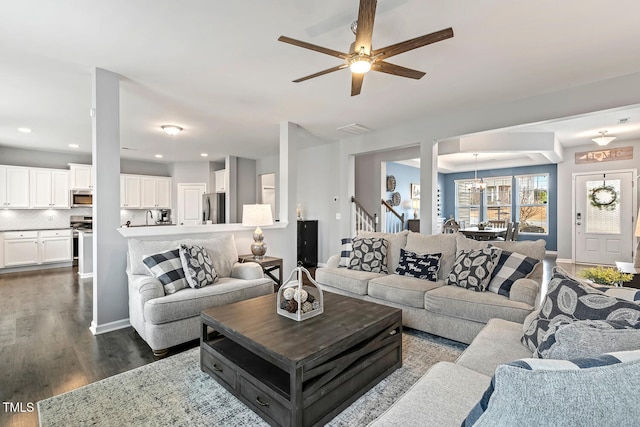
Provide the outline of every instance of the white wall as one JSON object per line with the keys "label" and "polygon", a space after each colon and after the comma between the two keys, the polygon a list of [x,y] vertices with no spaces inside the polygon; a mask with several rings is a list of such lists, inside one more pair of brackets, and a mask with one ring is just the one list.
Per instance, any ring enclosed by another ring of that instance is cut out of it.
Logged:
{"label": "white wall", "polygon": [[[595,143],[583,146],[565,149],[564,154],[564,162],[558,164],[558,239],[558,258],[567,260],[572,259],[572,250],[573,246],[572,233],[574,221],[572,210],[572,174],[628,169],[637,169],[640,165],[640,140],[614,141],[605,148],[611,148],[632,146],[634,150],[634,158],[629,160],[614,161],[597,163],[575,164],[575,152],[596,151],[600,149]],[[640,190],[636,181],[636,189],[640,198]],[[638,208],[634,207],[634,220]]]}
{"label": "white wall", "polygon": [[251,159],[241,158],[237,158],[237,166],[236,185],[237,189],[236,194],[236,200],[237,222],[241,222],[242,220],[243,204],[255,204],[257,199],[256,161]]}

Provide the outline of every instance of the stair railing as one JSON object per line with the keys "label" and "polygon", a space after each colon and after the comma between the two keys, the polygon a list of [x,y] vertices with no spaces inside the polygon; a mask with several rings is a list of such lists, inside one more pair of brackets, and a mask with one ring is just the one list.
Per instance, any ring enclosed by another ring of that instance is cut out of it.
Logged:
{"label": "stair railing", "polygon": [[386,201],[382,199],[381,204],[386,208],[385,212],[386,214],[384,220],[385,228],[384,232],[394,233],[402,231],[404,229],[405,221],[405,213],[400,214]]}
{"label": "stair railing", "polygon": [[359,231],[377,231],[378,218],[377,214],[371,214],[358,202],[356,198],[352,196],[351,200],[353,204],[352,213],[352,223],[355,227],[353,236],[357,235]]}

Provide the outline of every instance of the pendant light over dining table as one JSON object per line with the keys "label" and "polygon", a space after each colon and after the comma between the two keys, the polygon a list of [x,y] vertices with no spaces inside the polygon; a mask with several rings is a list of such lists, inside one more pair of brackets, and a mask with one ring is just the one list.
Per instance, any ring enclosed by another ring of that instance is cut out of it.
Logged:
{"label": "pendant light over dining table", "polygon": [[478,154],[474,154],[475,162],[475,168],[473,184],[473,188],[478,191],[482,191],[486,188],[486,184],[484,182],[482,178],[478,179],[477,174],[477,160]]}

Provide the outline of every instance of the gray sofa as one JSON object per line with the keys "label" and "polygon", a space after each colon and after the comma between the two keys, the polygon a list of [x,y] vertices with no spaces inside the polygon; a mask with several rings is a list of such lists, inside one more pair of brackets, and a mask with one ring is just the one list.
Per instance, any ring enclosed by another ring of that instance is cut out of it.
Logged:
{"label": "gray sofa", "polygon": [[[128,246],[127,267],[129,298],[129,318],[131,324],[142,338],[148,343],[156,356],[167,354],[167,348],[199,338],[201,329],[200,318],[201,311],[213,307],[273,293],[273,282],[264,276],[262,268],[256,263],[238,263],[238,255],[232,234],[221,234],[207,239],[190,239],[171,241],[161,241],[129,239]],[[150,275],[142,260],[145,256],[177,248],[181,243],[203,246],[209,255],[219,278],[214,284],[197,289],[187,288],[166,296],[163,287],[159,280]]]}
{"label": "gray sofa", "polygon": [[[339,256],[335,255],[328,260],[326,268],[319,268],[316,272],[316,280],[324,290],[403,309],[403,325],[465,343],[470,343],[491,318],[499,318],[521,324],[527,315],[531,313],[539,302],[543,270],[541,261],[526,279],[519,279],[512,286],[509,297],[490,292],[478,292],[455,286],[446,286],[444,280],[451,270],[458,250],[480,247],[488,243],[506,250],[519,253],[542,261],[545,254],[545,242],[541,240],[533,241],[479,242],[469,239],[458,233],[429,235],[405,231],[398,233],[384,233],[360,232],[359,237],[384,237],[389,243],[387,254],[387,266],[390,274],[383,274],[352,270],[338,266]],[[442,253],[437,281],[433,282],[395,274],[400,256],[400,248],[420,254]]]}

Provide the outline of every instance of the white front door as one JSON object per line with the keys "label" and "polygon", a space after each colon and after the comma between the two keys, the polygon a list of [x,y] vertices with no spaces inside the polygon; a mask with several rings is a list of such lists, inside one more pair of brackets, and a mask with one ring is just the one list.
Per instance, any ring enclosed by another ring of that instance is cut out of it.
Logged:
{"label": "white front door", "polygon": [[633,211],[634,207],[633,186],[633,173],[629,172],[597,173],[586,175],[575,175],[575,216],[574,220],[575,234],[575,263],[614,265],[616,261],[631,262],[633,254]]}
{"label": "white front door", "polygon": [[206,184],[183,184],[181,183],[177,185],[178,225],[198,225],[203,223],[202,195],[206,193]]}

